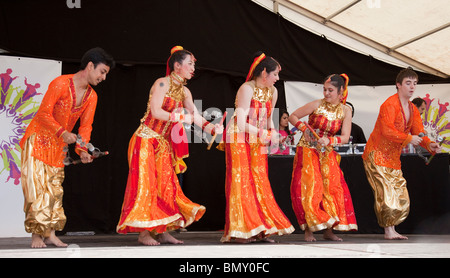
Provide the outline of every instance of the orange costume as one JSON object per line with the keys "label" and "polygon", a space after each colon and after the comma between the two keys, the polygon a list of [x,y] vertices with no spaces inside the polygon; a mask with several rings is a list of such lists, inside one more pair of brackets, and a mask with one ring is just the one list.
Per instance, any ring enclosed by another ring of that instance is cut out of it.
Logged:
{"label": "orange costume", "polygon": [[[226,151],[226,218],[225,231],[221,241],[227,242],[234,238],[248,239],[261,234],[265,237],[274,234],[282,235],[292,233],[294,228],[276,203],[268,177],[267,145],[260,142],[260,138],[239,130],[235,114],[227,127],[223,142],[219,145],[219,149]],[[257,88],[253,80],[246,83],[253,88],[253,95],[250,106],[250,113],[247,122],[260,128],[264,127],[272,112],[272,99],[274,88]]]}
{"label": "orange costume", "polygon": [[[400,102],[399,95],[395,94],[390,97],[381,105],[379,114],[373,131],[371,134],[362,157],[364,161],[365,170],[370,184],[373,190],[375,199],[375,210],[380,227],[396,226],[405,220],[409,213],[410,202],[406,185],[406,181],[403,177],[400,158],[402,148],[408,144],[411,140],[412,134],[417,135],[424,131],[421,117],[417,108],[409,101],[410,118],[407,123],[404,112]],[[425,136],[422,141],[421,146],[428,149],[431,140]]]}
{"label": "orange costume", "polygon": [[[117,233],[140,232],[146,230],[156,234],[185,227],[200,219],[205,212],[205,207],[192,202],[183,194],[176,173],[185,171],[186,167],[182,160],[187,154],[186,148],[182,154],[177,152],[180,148],[175,143],[180,139],[177,133],[184,130],[179,128],[180,124],[175,122],[159,120],[152,116],[150,108],[150,96],[146,113],[141,120],[141,124],[132,137],[129,144],[128,153],[129,172],[121,216],[117,228]],[[169,74],[168,79],[170,86],[163,100],[162,109],[170,113],[178,108],[182,108],[185,95],[182,84],[178,85],[173,82],[173,77]]]}
{"label": "orange costume", "polygon": [[[340,158],[339,154],[335,152],[331,146],[322,147],[318,146],[316,147],[308,142],[303,135],[297,146],[296,154],[294,159],[291,186],[291,195],[292,205],[301,229],[304,230],[307,228],[312,232],[332,228],[340,231],[357,230],[356,219],[350,194],[342,172],[339,166]],[[343,104],[332,105],[324,100],[322,100],[320,105],[314,112],[309,115],[308,123],[314,130],[319,129],[318,136],[332,137],[341,127],[344,116]]]}
{"label": "orange costume", "polygon": [[[61,185],[64,179],[64,154],[63,149],[66,145],[61,136],[64,131],[71,132],[76,122],[80,119],[79,133],[85,143],[89,143],[97,101],[97,95],[90,85],[86,90],[80,105],[76,107],[76,97],[72,74],[59,76],[51,82],[37,113],[29,125],[20,143],[22,150],[21,177],[25,200],[24,210],[26,214],[25,227],[27,232],[48,236],[49,230],[63,230],[66,220],[62,206],[63,189]],[[76,150],[77,154],[82,150],[87,151],[86,147],[81,147],[77,144]]]}

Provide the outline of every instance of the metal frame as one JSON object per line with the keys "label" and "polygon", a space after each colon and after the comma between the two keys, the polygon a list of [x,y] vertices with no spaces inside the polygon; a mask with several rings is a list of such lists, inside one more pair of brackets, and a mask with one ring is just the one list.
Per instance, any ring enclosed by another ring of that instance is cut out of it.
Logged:
{"label": "metal frame", "polygon": [[444,73],[439,70],[415,60],[407,56],[396,51],[399,48],[426,37],[444,29],[450,27],[450,23],[429,31],[421,35],[401,43],[391,48],[377,42],[331,21],[331,19],[345,11],[361,1],[362,0],[356,0],[329,16],[325,18],[288,0],[273,0],[273,12],[278,13],[278,7],[281,5],[317,22],[321,23],[331,29],[371,47],[385,53],[390,56],[395,58],[425,72],[444,78],[449,78],[450,76]]}

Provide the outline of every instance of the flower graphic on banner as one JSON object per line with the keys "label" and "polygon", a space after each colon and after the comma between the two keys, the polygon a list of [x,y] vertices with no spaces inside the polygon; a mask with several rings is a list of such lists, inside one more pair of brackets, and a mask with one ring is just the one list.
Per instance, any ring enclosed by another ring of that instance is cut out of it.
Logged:
{"label": "flower graphic on banner", "polygon": [[0,173],[6,171],[10,172],[6,181],[7,183],[11,178],[16,186],[20,183],[20,153],[21,149],[19,145],[20,140],[24,134],[27,126],[36,113],[39,107],[39,102],[32,101],[35,95],[42,95],[36,91],[41,87],[39,83],[33,84],[29,84],[26,77],[25,77],[22,85],[18,76],[12,77],[13,70],[9,68],[4,73],[0,73],[0,119],[6,126],[0,134],[0,153],[3,163],[3,168],[0,169]]}
{"label": "flower graphic on banner", "polygon": [[450,111],[449,102],[441,102],[441,99],[430,98],[430,94],[426,94],[425,97],[421,97],[426,101],[426,109],[422,115],[424,127],[428,134],[431,139],[436,141],[438,137],[442,137],[444,139],[442,145],[442,152],[450,152],[450,120],[447,112]]}

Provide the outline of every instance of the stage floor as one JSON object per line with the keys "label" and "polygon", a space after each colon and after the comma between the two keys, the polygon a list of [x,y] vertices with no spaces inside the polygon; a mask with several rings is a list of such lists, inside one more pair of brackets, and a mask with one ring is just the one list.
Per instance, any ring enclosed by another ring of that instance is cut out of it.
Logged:
{"label": "stage floor", "polygon": [[332,242],[323,240],[321,234],[316,234],[317,242],[303,242],[303,234],[294,234],[283,236],[273,236],[277,243],[225,244],[220,242],[221,232],[184,232],[172,234],[177,238],[184,241],[184,245],[174,245],[146,246],[140,245],[137,241],[137,234],[117,235],[59,236],[66,243],[70,246],[66,248],[59,248],[51,246],[41,249],[30,249],[31,238],[0,238],[0,258],[257,258],[263,259],[268,258],[450,258],[450,235],[407,235],[410,240],[396,241],[383,240],[383,234],[338,234],[343,238],[344,242]]}

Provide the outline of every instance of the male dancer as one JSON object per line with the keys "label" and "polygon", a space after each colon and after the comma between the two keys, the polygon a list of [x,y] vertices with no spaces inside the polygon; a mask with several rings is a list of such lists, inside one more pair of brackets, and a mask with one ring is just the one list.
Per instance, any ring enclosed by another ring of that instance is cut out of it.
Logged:
{"label": "male dancer", "polygon": [[[105,80],[108,73],[115,63],[112,57],[100,48],[94,48],[87,51],[82,58],[80,68],[77,73],[59,76],[51,82],[37,113],[29,125],[20,143],[22,149],[21,158],[21,181],[24,194],[25,230],[32,235],[31,248],[42,248],[49,244],[53,244],[59,247],[68,246],[55,235],[56,230],[62,230],[66,222],[66,218],[62,205],[63,190],[62,185],[64,178],[64,148],[69,144],[76,143],[77,135],[71,132],[75,124],[80,118],[80,126],[78,132],[84,142],[89,143],[97,101],[97,93],[90,87],[96,85]],[[83,163],[89,163],[93,160],[86,148],[77,143],[76,150]]]}
{"label": "male dancer", "polygon": [[402,173],[400,157],[402,148],[410,143],[416,146],[420,145],[432,153],[440,150],[440,145],[432,141],[424,135],[424,129],[419,111],[409,100],[415,91],[419,76],[410,68],[400,70],[396,80],[397,93],[388,98],[381,106],[375,127],[367,143],[363,156],[366,175],[374,193],[375,201],[375,211],[379,225],[385,229],[385,239],[409,239],[395,231],[395,227],[404,221],[409,213],[410,202],[405,180]]}

